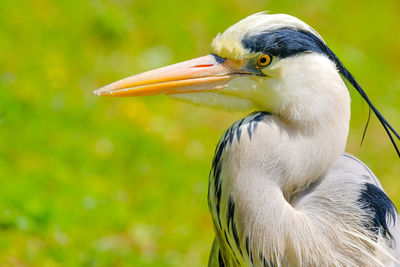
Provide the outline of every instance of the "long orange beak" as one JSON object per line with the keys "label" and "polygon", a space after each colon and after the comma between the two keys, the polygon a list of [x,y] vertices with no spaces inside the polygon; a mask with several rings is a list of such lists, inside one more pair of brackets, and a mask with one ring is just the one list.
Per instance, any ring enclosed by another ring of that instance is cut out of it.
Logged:
{"label": "long orange beak", "polygon": [[145,96],[161,94],[176,94],[223,89],[231,79],[242,74],[251,74],[244,70],[243,66],[245,62],[241,61],[226,60],[213,55],[204,56],[168,66],[146,72],[126,78],[105,86],[95,91],[94,94],[101,96],[116,96],[120,97],[133,96]]}

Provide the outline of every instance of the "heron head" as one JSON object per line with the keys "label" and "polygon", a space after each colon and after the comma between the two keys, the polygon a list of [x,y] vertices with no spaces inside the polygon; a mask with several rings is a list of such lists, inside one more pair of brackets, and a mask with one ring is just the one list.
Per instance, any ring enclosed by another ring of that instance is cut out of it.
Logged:
{"label": "heron head", "polygon": [[230,110],[239,110],[256,109],[270,112],[288,121],[307,122],[316,125],[317,120],[323,123],[330,119],[342,120],[347,126],[350,116],[350,98],[342,77],[348,80],[366,101],[384,127],[396,148],[391,132],[400,140],[400,137],[373,105],[361,87],[332,51],[328,47],[318,33],[304,22],[292,16],[280,14],[257,13],[242,20],[232,26],[213,40],[210,55],[201,57],[132,76],[103,87],[95,91],[95,95],[108,96],[140,96],[164,94],[189,102],[200,105],[219,107]]}
{"label": "heron head", "polygon": [[[154,70],[120,80],[95,91],[96,95],[113,96],[139,96],[161,94],[169,95],[182,100],[201,105],[220,107],[230,110],[257,109],[267,111],[284,116],[292,115],[295,108],[307,109],[313,101],[321,102],[321,88],[317,86],[320,81],[329,77],[333,79],[329,90],[334,92],[337,86],[343,87],[343,83],[335,65],[326,54],[324,50],[326,46],[320,36],[313,29],[303,22],[292,16],[279,14],[271,15],[264,13],[258,13],[244,19],[217,36],[213,41],[210,55],[202,57]],[[335,94],[326,97],[327,101],[335,101]]]}

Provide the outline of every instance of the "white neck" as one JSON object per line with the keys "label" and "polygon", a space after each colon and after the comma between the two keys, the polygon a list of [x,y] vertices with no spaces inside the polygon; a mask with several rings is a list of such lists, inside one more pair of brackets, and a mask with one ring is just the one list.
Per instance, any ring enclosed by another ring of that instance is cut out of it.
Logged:
{"label": "white neck", "polygon": [[[261,250],[256,253],[265,253],[268,258],[278,260],[290,253],[305,253],[295,241],[316,242],[311,238],[316,236],[311,234],[314,230],[309,223],[306,215],[297,211],[291,206],[291,202],[298,193],[302,192],[312,183],[318,180],[335,162],[340,155],[344,152],[348,133],[350,114],[350,99],[345,85],[338,74],[333,79],[340,79],[338,88],[323,88],[324,84],[319,88],[308,88],[312,91],[325,92],[326,100],[323,96],[318,99],[312,99],[305,108],[290,107],[293,111],[288,115],[284,116],[279,114],[265,117],[259,124],[251,139],[242,137],[241,142],[234,142],[226,148],[221,178],[222,182],[222,201],[227,202],[231,196],[235,201],[238,214],[236,218],[245,218],[238,222],[242,237],[249,236],[253,246]],[[221,214],[227,214],[227,203],[221,206]],[[274,251],[261,251],[266,248],[274,248]],[[222,224],[227,223],[226,219],[222,218]],[[303,255],[296,255],[295,259]]]}
{"label": "white neck", "polygon": [[[242,238],[249,237],[252,243],[252,247],[258,248],[257,254],[262,253],[268,258],[280,263],[287,253],[305,253],[298,250],[299,243],[291,243],[295,241],[307,242],[307,238],[315,237],[316,230],[313,235],[309,235],[314,229],[309,229],[308,220],[306,215],[295,210],[290,204],[297,194],[304,191],[310,184],[318,180],[332,165],[344,150],[347,137],[348,126],[343,128],[342,124],[311,131],[302,131],[274,116],[267,116],[258,126],[251,139],[244,138],[245,132],[240,142],[233,142],[231,146],[226,148],[224,162],[221,177],[223,194],[220,214],[227,214],[228,203],[230,196],[234,199],[237,210],[238,227],[241,231]],[[222,219],[222,224],[229,224],[226,217]],[[266,248],[274,248],[276,251],[262,251]],[[299,258],[298,254],[288,258]],[[308,243],[314,243],[313,239]]]}

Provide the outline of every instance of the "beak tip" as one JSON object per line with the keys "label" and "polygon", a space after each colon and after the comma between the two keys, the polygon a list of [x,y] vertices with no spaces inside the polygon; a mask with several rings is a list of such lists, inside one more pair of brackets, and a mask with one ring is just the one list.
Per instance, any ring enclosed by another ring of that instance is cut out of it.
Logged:
{"label": "beak tip", "polygon": [[103,86],[105,87],[102,87],[93,91],[93,94],[97,96],[99,96],[112,95],[112,91],[109,90],[109,88],[105,88],[108,86]]}
{"label": "beak tip", "polygon": [[98,90],[100,89],[98,89],[94,91],[93,92],[94,95],[100,97],[98,96],[102,96],[105,94],[102,92]]}

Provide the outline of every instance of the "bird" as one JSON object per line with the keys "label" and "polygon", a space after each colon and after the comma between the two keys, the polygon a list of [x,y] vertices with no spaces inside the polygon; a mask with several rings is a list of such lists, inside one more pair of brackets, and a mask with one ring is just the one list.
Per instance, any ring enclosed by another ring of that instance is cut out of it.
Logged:
{"label": "bird", "polygon": [[145,96],[163,94],[192,104],[219,108],[229,111],[254,111],[247,116],[234,123],[222,136],[216,148],[209,177],[208,190],[208,204],[214,227],[215,237],[207,266],[261,266],[265,267],[296,266],[400,266],[400,238],[399,217],[396,207],[386,194],[375,174],[359,159],[345,152],[349,129],[350,113],[350,95],[345,80],[359,93],[382,124],[400,157],[400,153],[396,143],[400,136],[373,104],[358,82],[315,30],[303,21],[290,15],[261,12],[246,17],[216,36],[212,41],[211,54],[139,74],[117,81],[94,91],[95,95],[116,97]]}

